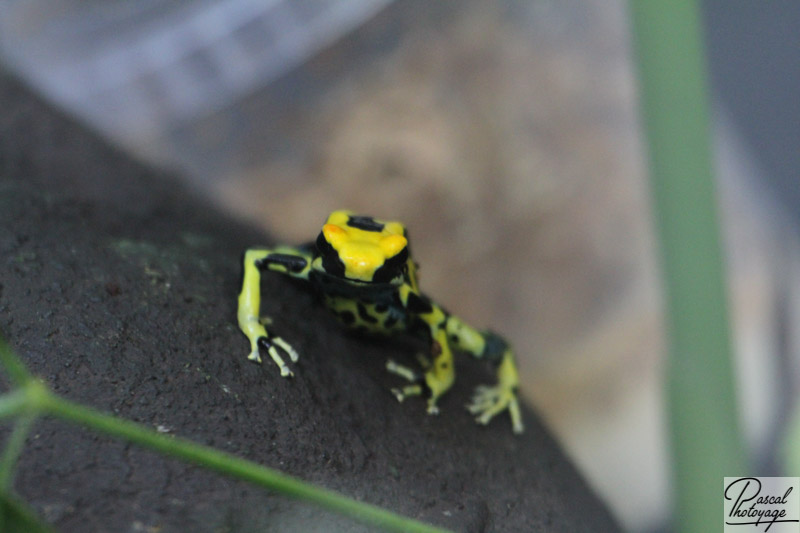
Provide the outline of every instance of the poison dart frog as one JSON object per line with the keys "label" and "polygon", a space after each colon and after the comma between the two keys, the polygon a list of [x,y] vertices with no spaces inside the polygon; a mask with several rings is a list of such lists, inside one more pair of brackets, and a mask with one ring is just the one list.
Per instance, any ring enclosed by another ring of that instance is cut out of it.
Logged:
{"label": "poison dart frog", "polygon": [[522,433],[523,427],[517,395],[518,375],[513,352],[505,340],[491,331],[479,331],[445,310],[418,289],[417,266],[410,254],[407,229],[397,221],[384,221],[342,210],[331,213],[315,242],[296,247],[278,246],[273,248],[253,247],[245,251],[243,261],[243,282],[238,301],[238,325],[249,340],[251,349],[247,359],[261,363],[260,349],[264,350],[279,368],[283,377],[292,377],[293,373],[283,358],[282,353],[295,363],[299,353],[287,342],[265,328],[271,320],[260,315],[261,291],[261,271],[270,270],[307,282],[344,326],[373,333],[389,335],[407,332],[420,332],[430,344],[430,357],[420,356],[421,372],[391,360],[385,364],[388,371],[405,379],[409,384],[391,390],[399,402],[414,395],[427,397],[427,413],[438,414],[437,402],[454,384],[453,350],[463,351],[494,364],[498,383],[493,386],[478,386],[467,409],[484,425],[501,412],[508,411],[514,433]]}

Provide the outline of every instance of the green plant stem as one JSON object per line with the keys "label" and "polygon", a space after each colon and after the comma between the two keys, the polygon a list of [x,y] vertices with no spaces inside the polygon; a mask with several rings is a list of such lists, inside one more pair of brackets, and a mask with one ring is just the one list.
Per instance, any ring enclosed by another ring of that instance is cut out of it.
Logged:
{"label": "green plant stem", "polygon": [[317,487],[271,469],[206,446],[200,445],[184,439],[163,435],[135,423],[117,418],[63,399],[48,393],[41,403],[42,413],[51,415],[162,453],[279,492],[285,496],[313,503],[330,510],[389,531],[429,533],[441,533],[445,530],[410,519],[370,504],[362,503],[329,490]]}
{"label": "green plant stem", "polygon": [[674,465],[674,483],[677,527],[684,531],[710,531],[719,529],[719,514],[723,476],[746,475],[737,417],[726,297],[711,159],[704,53],[698,5],[694,1],[656,2],[630,1],[635,47],[637,54],[641,104],[649,147],[651,182],[666,292],[666,311],[670,352],[667,387]]}
{"label": "green plant stem", "polygon": [[30,413],[26,413],[18,417],[13,430],[8,440],[0,461],[0,492],[8,493],[12,486],[14,470],[18,459],[24,447],[28,435],[36,419],[36,415]]}
{"label": "green plant stem", "polygon": [[0,419],[16,416],[20,417],[0,463],[0,487],[8,489],[14,466],[32,424],[38,416],[49,415],[83,426],[200,466],[277,492],[288,497],[312,503],[329,510],[388,531],[420,533],[447,533],[447,530],[410,519],[376,506],[354,500],[333,491],[321,488],[274,470],[209,447],[197,444],[185,439],[164,435],[144,426],[112,416],[67,400],[50,392],[44,384],[33,378],[0,336],[0,363],[12,376],[12,380],[20,386],[16,389],[0,396]]}
{"label": "green plant stem", "polygon": [[32,379],[31,375],[20,360],[12,351],[2,336],[0,336],[0,363],[8,373],[13,383],[18,386],[26,383]]}
{"label": "green plant stem", "polygon": [[29,393],[25,387],[23,388],[19,388],[13,391],[0,396],[0,420],[10,417],[19,415],[22,412],[27,409],[30,403]]}

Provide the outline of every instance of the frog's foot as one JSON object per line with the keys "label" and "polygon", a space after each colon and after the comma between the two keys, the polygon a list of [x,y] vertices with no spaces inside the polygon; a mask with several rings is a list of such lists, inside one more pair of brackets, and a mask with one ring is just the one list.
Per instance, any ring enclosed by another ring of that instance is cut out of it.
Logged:
{"label": "frog's foot", "polygon": [[298,362],[299,355],[290,344],[285,341],[280,337],[267,335],[259,337],[253,345],[251,353],[248,355],[248,359],[255,362],[261,363],[259,348],[262,347],[267,351],[274,362],[280,369],[281,377],[293,377],[293,373],[284,361],[277,348],[289,355],[291,362]]}
{"label": "frog's foot", "polygon": [[[391,392],[401,404],[407,397],[421,396],[431,390],[425,384],[425,377],[412,369],[403,365],[398,364],[393,359],[388,359],[386,365],[387,371],[403,378],[412,384],[399,388],[392,388]],[[427,410],[428,414],[434,415],[439,413],[439,409],[436,405],[436,400],[438,397],[431,396],[428,400],[428,406]]]}
{"label": "frog's foot", "polygon": [[519,434],[524,431],[524,427],[522,423],[519,404],[514,387],[499,386],[481,386],[477,387],[473,395],[471,403],[467,407],[470,413],[476,415],[476,422],[483,425],[488,424],[492,418],[503,411],[508,410],[512,423],[513,432]]}

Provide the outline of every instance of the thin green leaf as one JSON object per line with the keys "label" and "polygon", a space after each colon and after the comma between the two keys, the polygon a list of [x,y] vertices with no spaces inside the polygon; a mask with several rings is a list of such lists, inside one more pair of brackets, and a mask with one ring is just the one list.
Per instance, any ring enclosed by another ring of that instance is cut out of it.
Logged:
{"label": "thin green leaf", "polygon": [[0,336],[0,362],[10,377],[13,383],[20,386],[28,382],[32,377],[19,358],[13,352],[1,334]]}
{"label": "thin green leaf", "polygon": [[13,474],[18,459],[23,449],[28,435],[37,417],[32,414],[27,414],[19,417],[16,422],[14,429],[8,440],[0,462],[0,491],[8,492],[11,488],[13,480]]}
{"label": "thin green leaf", "polygon": [[724,476],[746,475],[737,416],[727,301],[710,150],[706,71],[699,12],[697,1],[651,2],[633,0],[629,3],[638,62],[639,85],[645,129],[649,143],[651,182],[666,292],[666,306],[670,351],[667,386],[674,466],[676,513],[679,531],[711,531],[719,528],[719,518],[708,509],[719,509],[720,487]]}
{"label": "thin green leaf", "polygon": [[31,508],[21,501],[7,493],[0,493],[0,530],[4,533],[54,533],[54,530],[47,524],[39,518]]}
{"label": "thin green leaf", "polygon": [[27,409],[30,403],[29,396],[24,388],[20,389],[17,389],[12,392],[7,393],[0,396],[0,420],[10,417],[18,415]]}
{"label": "thin green leaf", "polygon": [[[360,502],[330,490],[320,488],[278,471],[184,439],[166,436],[144,426],[105,414],[69,401],[53,394],[41,383],[33,378],[4,341],[0,337],[0,361],[20,388],[0,397],[0,419],[25,413],[12,434],[0,464],[0,487],[10,485],[14,466],[31,425],[38,415],[47,414],[82,425],[90,429],[116,437],[253,484],[276,491],[287,497],[312,503],[329,510],[388,531],[430,533],[446,533],[447,530],[422,523],[370,504]],[[33,515],[18,503],[10,500],[4,500],[0,509],[0,531],[28,531],[36,533],[50,530],[38,528]]]}
{"label": "thin green leaf", "polygon": [[389,531],[429,533],[442,533],[448,530],[429,525],[397,514],[382,508],[355,500],[330,490],[320,488],[278,471],[191,441],[158,433],[154,430],[126,420],[120,419],[63,399],[49,393],[41,402],[42,412],[82,425],[90,429],[111,435],[226,475],[247,481],[253,484],[276,491],[287,497],[309,502],[332,511]]}

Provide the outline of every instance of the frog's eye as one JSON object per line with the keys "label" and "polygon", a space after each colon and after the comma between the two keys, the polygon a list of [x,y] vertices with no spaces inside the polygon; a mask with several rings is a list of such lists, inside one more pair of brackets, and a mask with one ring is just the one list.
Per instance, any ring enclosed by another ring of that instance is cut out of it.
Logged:
{"label": "frog's eye", "polygon": [[332,224],[325,224],[322,229],[322,233],[323,233],[326,241],[331,244],[334,248],[338,248],[341,243],[345,242],[348,238],[346,230],[338,225]]}
{"label": "frog's eye", "polygon": [[386,258],[390,258],[396,255],[406,247],[407,243],[407,239],[401,235],[390,235],[380,239],[380,246]]}

